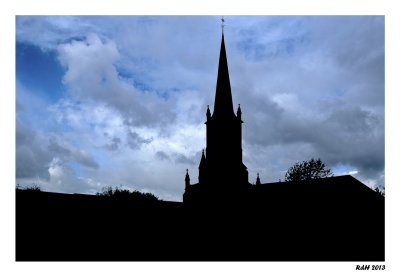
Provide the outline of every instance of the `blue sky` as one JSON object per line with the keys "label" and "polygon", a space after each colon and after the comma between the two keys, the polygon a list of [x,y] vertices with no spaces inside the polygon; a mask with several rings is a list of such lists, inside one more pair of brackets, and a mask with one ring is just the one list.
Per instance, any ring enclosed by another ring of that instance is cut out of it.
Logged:
{"label": "blue sky", "polygon": [[[94,193],[109,185],[151,192],[164,199],[180,201],[183,192],[185,171],[187,167],[194,183],[197,177],[201,151],[205,146],[205,113],[207,105],[213,106],[221,33],[219,16],[16,16],[16,182],[22,185],[40,183],[44,190],[64,192]],[[263,182],[274,182],[284,178],[285,171],[294,163],[318,156],[338,175],[349,173],[371,187],[384,185],[384,17],[377,16],[226,16],[225,37],[234,105],[241,104],[244,119],[243,134],[244,162],[249,170],[249,181],[254,183],[258,171]]]}
{"label": "blue sky", "polygon": [[32,44],[26,43],[20,43],[16,42],[16,64],[18,65],[16,68],[16,75],[18,76],[18,80],[26,86],[42,94],[41,98],[51,101],[57,101],[62,95],[63,86],[62,82],[62,78],[65,71],[57,60],[57,52],[53,51],[43,51],[38,47]]}

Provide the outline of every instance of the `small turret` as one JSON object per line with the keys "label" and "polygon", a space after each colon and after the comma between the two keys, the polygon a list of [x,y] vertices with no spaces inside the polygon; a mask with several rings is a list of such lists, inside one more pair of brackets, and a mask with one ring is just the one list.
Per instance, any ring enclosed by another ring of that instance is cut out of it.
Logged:
{"label": "small turret", "polygon": [[204,167],[206,162],[206,158],[204,152],[204,148],[202,151],[202,155],[201,160],[199,166],[199,168],[203,168]]}
{"label": "small turret", "polygon": [[241,120],[241,116],[242,114],[240,106],[240,103],[238,106],[237,113],[237,117],[240,121]]}
{"label": "small turret", "polygon": [[201,160],[199,166],[199,183],[204,183],[206,178],[207,165],[206,164],[206,158],[204,152],[204,148],[202,151],[202,155]]}
{"label": "small turret", "polygon": [[211,113],[209,107],[209,105],[207,105],[207,110],[206,114],[207,118],[207,122],[211,117]]}
{"label": "small turret", "polygon": [[190,178],[188,173],[188,169],[186,170],[185,183],[185,188],[189,187],[190,185]]}
{"label": "small turret", "polygon": [[256,185],[261,185],[260,178],[259,177],[259,173],[257,173]]}

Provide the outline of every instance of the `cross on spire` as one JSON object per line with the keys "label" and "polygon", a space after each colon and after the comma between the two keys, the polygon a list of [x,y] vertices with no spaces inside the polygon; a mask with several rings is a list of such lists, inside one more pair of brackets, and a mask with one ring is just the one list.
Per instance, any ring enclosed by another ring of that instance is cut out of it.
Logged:
{"label": "cross on spire", "polygon": [[224,29],[225,25],[224,23],[225,21],[223,15],[221,18],[221,23],[222,33],[224,33]]}

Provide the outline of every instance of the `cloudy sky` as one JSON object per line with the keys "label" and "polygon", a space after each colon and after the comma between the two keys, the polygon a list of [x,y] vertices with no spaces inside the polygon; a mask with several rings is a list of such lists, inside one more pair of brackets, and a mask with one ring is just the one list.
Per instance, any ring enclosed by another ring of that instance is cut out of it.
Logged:
{"label": "cloudy sky", "polygon": [[[185,171],[188,167],[192,182],[197,181],[201,151],[205,146],[205,114],[207,105],[213,108],[221,37],[220,16],[16,16],[16,183],[22,185],[40,184],[45,191],[95,193],[110,185],[150,192],[165,200],[182,200]],[[234,105],[241,104],[243,115],[243,139],[244,161],[249,171],[249,181],[254,183],[258,171],[262,182],[274,182],[284,179],[285,172],[293,164],[313,157],[322,159],[337,175],[350,174],[371,187],[384,185],[384,16],[226,16],[225,39]]]}

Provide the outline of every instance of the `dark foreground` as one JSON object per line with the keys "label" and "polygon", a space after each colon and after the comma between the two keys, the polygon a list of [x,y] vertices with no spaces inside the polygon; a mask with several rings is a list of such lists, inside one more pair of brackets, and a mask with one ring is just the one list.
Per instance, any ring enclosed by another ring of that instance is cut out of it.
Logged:
{"label": "dark foreground", "polygon": [[362,202],[356,202],[350,210],[345,200],[339,201],[333,206],[325,198],[299,201],[294,197],[283,200],[277,195],[264,204],[246,203],[214,207],[210,205],[202,208],[188,207],[181,203],[158,201],[142,202],[101,198],[97,196],[81,195],[73,195],[17,190],[16,199],[16,261],[23,261],[384,261],[384,200],[379,200],[380,206],[372,206]]}

